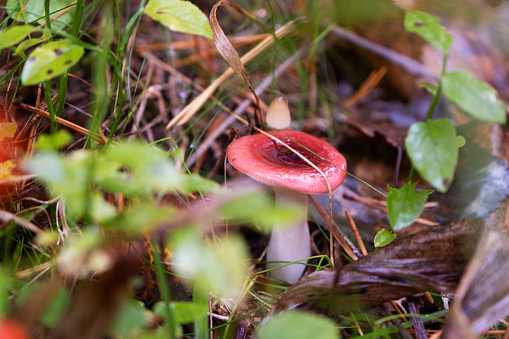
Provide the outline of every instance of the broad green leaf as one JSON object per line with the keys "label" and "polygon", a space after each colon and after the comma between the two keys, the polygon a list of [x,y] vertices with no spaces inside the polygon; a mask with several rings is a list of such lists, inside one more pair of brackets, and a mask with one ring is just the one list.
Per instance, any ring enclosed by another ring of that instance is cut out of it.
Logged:
{"label": "broad green leaf", "polygon": [[71,134],[64,130],[59,130],[58,132],[50,135],[46,134],[43,134],[38,137],[35,144],[35,147],[37,150],[56,151],[61,148],[73,141]]}
{"label": "broad green leaf", "polygon": [[[18,21],[29,23],[36,22],[39,24],[45,23],[45,17],[44,0],[32,0],[28,1],[12,0],[8,0],[7,3],[8,13],[12,19],[17,18]],[[50,0],[50,17],[53,18],[75,2],[75,0]],[[71,23],[74,18],[75,8],[73,7],[51,23],[52,27],[63,29],[69,24]],[[18,17],[19,9],[24,6],[23,12]]]}
{"label": "broad green leaf", "polygon": [[399,189],[388,187],[387,201],[388,217],[392,230],[397,231],[406,227],[412,223],[422,212],[428,196],[433,191],[429,190],[425,190],[417,191],[415,190],[417,183],[411,183],[405,185]]}
{"label": "broad green leaf", "polygon": [[110,334],[114,334],[120,338],[146,338],[139,333],[142,328],[146,327],[151,317],[151,312],[145,307],[141,301],[129,299],[120,308],[117,314],[110,330]]}
{"label": "broad green leaf", "polygon": [[[175,316],[175,321],[181,324],[186,324],[190,323],[199,318],[202,317],[208,313],[209,309],[208,305],[202,305],[192,302],[171,302],[169,307],[173,309],[173,313]],[[159,302],[155,304],[153,309],[155,314],[165,317],[166,313],[164,302]]]}
{"label": "broad green leaf", "polygon": [[69,41],[65,40],[60,40],[58,41],[54,41],[38,47],[30,54],[24,66],[21,76],[24,85],[33,85],[53,78],[63,73],[79,61],[84,53],[84,48]]}
{"label": "broad green leaf", "polygon": [[195,5],[189,1],[173,0],[150,0],[145,8],[144,13],[148,15],[153,19],[158,21],[169,29],[180,32],[200,35],[212,39],[212,33],[208,19],[204,13]]}
{"label": "broad green leaf", "polygon": [[216,240],[215,244],[206,243],[197,232],[195,228],[186,228],[173,233],[170,243],[172,244],[173,260],[175,271],[186,278],[190,278],[199,281],[205,281],[210,289],[224,296],[235,298],[239,296],[241,291],[241,287],[248,273],[245,264],[249,257],[247,253],[247,247],[243,240],[239,237],[229,236],[227,241]]}
{"label": "broad green leaf", "polygon": [[392,232],[385,229],[383,229],[377,233],[374,240],[374,244],[376,248],[382,247],[387,245],[393,241],[396,237],[396,235]]}
{"label": "broad green leaf", "polygon": [[30,25],[24,25],[22,26],[16,26],[9,28],[0,31],[0,50],[15,45],[20,42],[31,32],[36,28]]}
{"label": "broad green leaf", "polygon": [[17,128],[16,125],[14,123],[6,122],[0,122],[0,142],[7,138],[11,138],[14,137]]}
{"label": "broad green leaf", "polygon": [[286,206],[286,207],[276,206],[273,200],[267,195],[261,192],[253,192],[255,193],[245,195],[221,207],[221,211],[224,216],[239,221],[247,221],[255,225],[261,226],[266,229],[272,229],[274,224],[289,225],[294,221],[296,221],[295,207]]}
{"label": "broad green leaf", "polygon": [[69,292],[62,286],[53,297],[51,301],[42,315],[40,319],[44,325],[50,327],[56,325],[57,323],[62,317],[70,304],[71,298]]}
{"label": "broad green leaf", "polygon": [[482,121],[502,124],[506,124],[506,112],[504,106],[500,103],[496,90],[486,83],[477,79],[470,73],[462,71],[455,71],[457,72],[447,73],[443,76],[441,81],[444,95],[452,101],[466,113]]}
{"label": "broad green leaf", "polygon": [[188,175],[184,175],[181,177],[181,181],[179,185],[178,190],[184,193],[205,192],[213,190],[219,187],[219,186],[216,182],[196,174],[190,174]]}
{"label": "broad green leaf", "polygon": [[426,13],[419,11],[414,11],[410,12],[407,12],[405,16],[404,26],[407,31],[416,33],[425,39],[434,47],[445,53],[449,50],[452,43],[452,35],[446,33],[445,28],[438,22],[440,22],[439,18],[434,17]]}
{"label": "broad green leaf", "polygon": [[456,139],[456,132],[454,126],[450,120],[445,118],[440,118],[435,120],[427,122],[421,122],[412,124],[408,132],[405,142],[408,156],[410,157],[412,163],[421,176],[436,188],[439,192],[446,192],[452,181],[458,158],[458,149]]}
{"label": "broad green leaf", "polygon": [[312,313],[293,310],[289,310],[282,314],[271,317],[268,321],[262,324],[258,329],[257,334],[257,338],[264,339],[306,339],[310,338],[331,339],[337,339],[339,336],[337,325],[329,318]]}

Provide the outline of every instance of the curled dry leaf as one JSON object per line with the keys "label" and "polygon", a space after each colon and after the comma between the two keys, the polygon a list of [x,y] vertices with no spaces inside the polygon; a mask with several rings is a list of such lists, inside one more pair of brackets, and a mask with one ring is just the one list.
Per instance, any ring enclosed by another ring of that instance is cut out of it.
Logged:
{"label": "curled dry leaf", "polygon": [[430,289],[445,293],[454,292],[469,260],[475,250],[478,238],[483,226],[482,224],[474,221],[463,221],[434,227],[397,240],[390,245],[343,267],[338,271],[333,269],[318,271],[304,278],[288,289],[273,309],[273,314],[297,307],[310,306],[322,308],[333,314],[348,312],[359,307],[373,307],[388,301],[404,297]]}
{"label": "curled dry leaf", "polygon": [[262,126],[264,123],[264,118],[261,112],[261,108],[258,97],[251,83],[250,79],[236,50],[235,50],[220,26],[216,16],[217,8],[220,6],[230,6],[232,7],[241,13],[246,14],[246,12],[237,4],[227,1],[220,1],[213,6],[210,15],[210,23],[212,30],[214,44],[219,52],[234,71],[244,82],[248,87],[255,98],[258,107],[258,111],[255,115],[255,122],[258,127]]}

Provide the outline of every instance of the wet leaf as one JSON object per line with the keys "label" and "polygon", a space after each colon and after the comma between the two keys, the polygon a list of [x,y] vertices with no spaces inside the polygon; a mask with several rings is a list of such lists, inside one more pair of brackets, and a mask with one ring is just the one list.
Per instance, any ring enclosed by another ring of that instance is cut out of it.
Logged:
{"label": "wet leaf", "polygon": [[[31,1],[8,0],[7,3],[8,13],[13,19],[17,17],[17,21],[28,23],[36,22],[39,24],[45,23],[44,12],[45,14],[44,4],[45,0],[29,0]],[[52,27],[63,29],[69,24],[71,24],[75,14],[74,5],[71,9],[52,22]],[[74,0],[51,0],[49,10],[51,18],[55,16],[65,9],[73,4]],[[23,12],[19,15],[18,15],[20,7],[24,6]]]}
{"label": "wet leaf", "polygon": [[279,315],[269,318],[267,322],[263,323],[258,330],[257,338],[264,339],[305,339],[310,338],[333,339],[337,339],[339,335],[336,325],[331,319],[311,313],[292,310]]}
{"label": "wet leaf", "polygon": [[396,235],[392,232],[385,229],[381,229],[376,235],[374,240],[374,244],[376,248],[383,247],[387,245],[396,239]]}
{"label": "wet leaf", "polygon": [[168,28],[172,30],[180,32],[200,35],[208,38],[212,38],[212,34],[209,23],[205,14],[195,5],[189,1],[173,0],[150,0],[145,8],[144,13],[148,15],[153,19],[159,22]]}
{"label": "wet leaf", "polygon": [[445,293],[454,292],[469,260],[475,250],[484,223],[476,221],[464,221],[430,228],[396,240],[389,245],[379,249],[368,256],[344,266],[340,269],[326,269],[308,275],[292,286],[281,297],[272,313],[277,314],[286,309],[292,309],[302,305],[313,308],[320,307],[333,314],[349,312],[353,309],[358,310],[359,306],[364,307],[373,307],[388,301],[400,298],[430,289]]}
{"label": "wet leaf", "polygon": [[27,24],[22,26],[14,26],[0,31],[0,50],[15,45],[20,42],[31,32],[36,28]]}
{"label": "wet leaf", "polygon": [[412,224],[415,219],[419,217],[423,210],[428,196],[433,191],[429,190],[425,190],[417,191],[415,190],[417,183],[408,183],[399,189],[388,187],[387,202],[388,216],[391,226],[394,231],[400,230]]}
{"label": "wet leaf", "polygon": [[407,31],[413,32],[418,34],[429,42],[434,47],[445,53],[449,50],[453,39],[452,35],[446,33],[445,28],[439,23],[440,19],[420,11],[413,11],[411,12],[407,12],[405,16],[405,20],[404,24]]}
{"label": "wet leaf", "polygon": [[453,179],[454,173],[458,159],[458,149],[456,139],[456,132],[451,120],[444,118],[440,118],[429,122],[421,122],[412,124],[409,130],[405,141],[407,153],[416,169],[422,177],[435,187],[438,191],[443,192],[447,191]]}
{"label": "wet leaf", "polygon": [[79,61],[84,53],[84,48],[69,41],[65,40],[60,40],[58,41],[53,41],[38,47],[30,54],[24,66],[21,76],[24,85],[33,85],[53,78],[63,73]]}
{"label": "wet leaf", "polygon": [[450,73],[446,73],[441,80],[444,95],[452,101],[466,113],[482,121],[502,124],[506,124],[506,112],[504,107],[498,99],[498,93],[488,84],[475,78],[472,74],[462,71],[457,71]]}

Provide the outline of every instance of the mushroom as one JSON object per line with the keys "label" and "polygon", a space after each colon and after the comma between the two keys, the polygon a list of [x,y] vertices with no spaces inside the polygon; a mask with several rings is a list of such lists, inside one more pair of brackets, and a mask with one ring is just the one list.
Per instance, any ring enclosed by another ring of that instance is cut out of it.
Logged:
{"label": "mushroom", "polygon": [[[280,96],[272,102],[267,113],[267,125],[280,131],[267,132],[281,141],[277,142],[263,134],[258,134],[241,137],[230,144],[227,150],[227,157],[231,165],[243,173],[264,184],[275,187],[275,196],[276,204],[280,206],[297,206],[298,221],[291,225],[274,225],[267,251],[268,268],[274,268],[285,262],[292,262],[307,258],[311,255],[310,236],[307,219],[308,211],[308,199],[307,194],[319,194],[328,193],[329,189],[323,175],[299,156],[286,147],[282,143],[288,145],[320,169],[327,178],[331,190],[336,189],[344,180],[346,173],[346,160],[334,147],[325,141],[303,132],[288,130],[290,123],[290,114],[286,100]],[[270,271],[271,276],[291,283],[297,282],[301,276],[306,266],[302,264],[292,264]]]}

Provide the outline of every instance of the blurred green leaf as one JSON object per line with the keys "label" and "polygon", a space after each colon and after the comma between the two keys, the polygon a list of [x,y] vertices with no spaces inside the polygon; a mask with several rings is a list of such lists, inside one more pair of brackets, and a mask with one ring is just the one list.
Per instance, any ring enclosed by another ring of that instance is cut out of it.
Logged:
{"label": "blurred green leaf", "polygon": [[25,39],[27,35],[35,29],[35,27],[28,25],[21,26],[14,26],[0,31],[0,50],[15,45]]}
{"label": "blurred green leaf", "polygon": [[65,40],[59,40],[57,41],[50,42],[36,48],[29,56],[24,66],[21,76],[22,81],[24,85],[30,85],[37,84],[55,77],[66,71],[80,60],[84,53],[84,48],[69,41]]}
{"label": "blurred green leaf", "polygon": [[55,133],[50,135],[46,134],[41,134],[37,139],[34,147],[38,150],[56,151],[59,149],[72,142],[73,139],[70,133],[64,130],[60,130]]}
{"label": "blurred green leaf", "polygon": [[376,248],[382,247],[387,245],[393,241],[396,237],[396,235],[392,232],[385,229],[381,229],[376,235],[374,240],[374,244]]}
{"label": "blurred green leaf", "polygon": [[207,192],[215,189],[219,187],[219,186],[216,182],[196,174],[191,174],[187,175],[183,175],[181,178],[181,182],[179,185],[178,190],[183,193],[202,192]]}
{"label": "blurred green leaf", "polygon": [[439,23],[440,19],[420,11],[413,11],[411,12],[407,12],[405,16],[404,26],[407,31],[416,33],[425,39],[434,47],[445,53],[449,50],[453,40],[452,35],[446,33],[445,28]]}
{"label": "blurred green leaf", "polygon": [[135,204],[130,208],[113,218],[102,223],[101,226],[108,229],[114,229],[137,233],[140,233],[149,231],[161,223],[170,219],[175,212],[169,207],[162,207],[158,206],[152,201],[144,201],[138,204]]}
{"label": "blurred green leaf", "polygon": [[463,136],[459,135],[458,134],[456,141],[457,139],[457,147],[459,148],[463,148],[461,147],[465,146],[466,142],[465,138]]}
{"label": "blurred green leaf", "polygon": [[408,183],[399,189],[388,187],[387,202],[388,216],[391,226],[394,231],[400,230],[410,225],[415,219],[419,217],[423,210],[428,196],[433,191],[429,190],[425,190],[417,191],[415,190],[417,183]]}
{"label": "blurred green leaf", "polygon": [[434,95],[436,95],[438,88],[437,86],[427,83],[422,83],[418,86],[425,88],[429,92]]}
{"label": "blurred green leaf", "polygon": [[[197,304],[193,302],[175,302],[170,302],[170,307],[173,308],[174,313],[175,317],[175,321],[181,324],[186,324],[190,323],[199,318],[202,317],[208,313],[209,309],[208,305],[203,305]],[[155,304],[153,309],[155,314],[165,317],[166,313],[164,302],[159,302]]]}
{"label": "blurred green leaf", "polygon": [[482,121],[502,124],[506,124],[506,112],[504,107],[498,99],[498,93],[488,84],[475,78],[472,74],[462,71],[455,71],[457,72],[447,73],[441,79],[444,95],[446,96],[465,112],[470,115]]}
{"label": "blurred green leaf", "polygon": [[173,0],[150,0],[145,8],[144,13],[148,15],[153,19],[159,22],[168,28],[172,30],[180,32],[200,35],[210,39],[212,38],[212,33],[207,16],[195,5],[189,1]]}
{"label": "blurred green leaf", "polygon": [[[44,12],[45,14],[44,5],[44,0],[32,0],[28,1],[8,0],[7,3],[8,13],[11,17],[13,19],[17,18],[17,21],[28,23],[36,22],[39,24],[45,23]],[[74,18],[75,8],[73,7],[54,21],[52,23],[52,27],[63,29],[69,24],[71,23]],[[54,17],[69,6],[73,4],[74,0],[50,0],[50,16]],[[24,6],[23,12],[19,15],[18,14],[21,6]]]}
{"label": "blurred green leaf", "polygon": [[310,338],[331,339],[335,339],[339,338],[339,332],[334,321],[326,317],[311,313],[293,310],[289,310],[282,314],[271,317],[268,321],[262,324],[258,329],[258,334],[257,338],[264,339],[306,339]]}
{"label": "blurred green leaf", "polygon": [[222,295],[237,298],[241,291],[242,284],[248,273],[245,264],[248,260],[247,246],[241,238],[233,236],[229,236],[227,241],[216,240],[214,244],[207,243],[202,239],[194,228],[188,228],[179,230],[172,235],[171,239],[174,267],[177,272],[185,277],[195,279],[199,281],[206,281],[210,289],[216,291]]}
{"label": "blurred green leaf", "polygon": [[412,124],[409,130],[405,141],[407,152],[414,166],[421,176],[436,188],[439,192],[445,192],[451,184],[458,159],[458,149],[456,139],[456,132],[454,126],[450,120],[445,118],[441,118],[427,122],[420,122]]}
{"label": "blurred green leaf", "polygon": [[71,302],[71,298],[69,292],[62,286],[57,292],[42,315],[40,319],[44,325],[50,327],[56,325],[57,323],[62,317],[66,311]]}
{"label": "blurred green leaf", "polygon": [[10,289],[11,289],[12,279],[3,268],[0,268],[0,318],[6,315],[9,309],[10,304],[9,297],[11,293]]}
{"label": "blurred green leaf", "polygon": [[150,312],[141,301],[129,299],[122,306],[116,316],[116,318],[110,330],[110,334],[117,336],[132,338],[145,338],[144,336],[140,336],[140,332],[142,328],[146,327],[150,317]]}
{"label": "blurred green leaf", "polygon": [[257,225],[269,230],[276,224],[286,225],[285,224],[291,225],[296,219],[295,207],[286,207],[276,206],[270,196],[262,192],[255,192],[253,193],[242,196],[237,199],[226,204],[221,207],[221,213],[226,217],[236,220],[243,221],[247,221],[255,225]]}
{"label": "blurred green leaf", "polygon": [[17,128],[16,125],[14,123],[6,122],[0,122],[0,142],[7,138],[11,138],[14,137]]}

